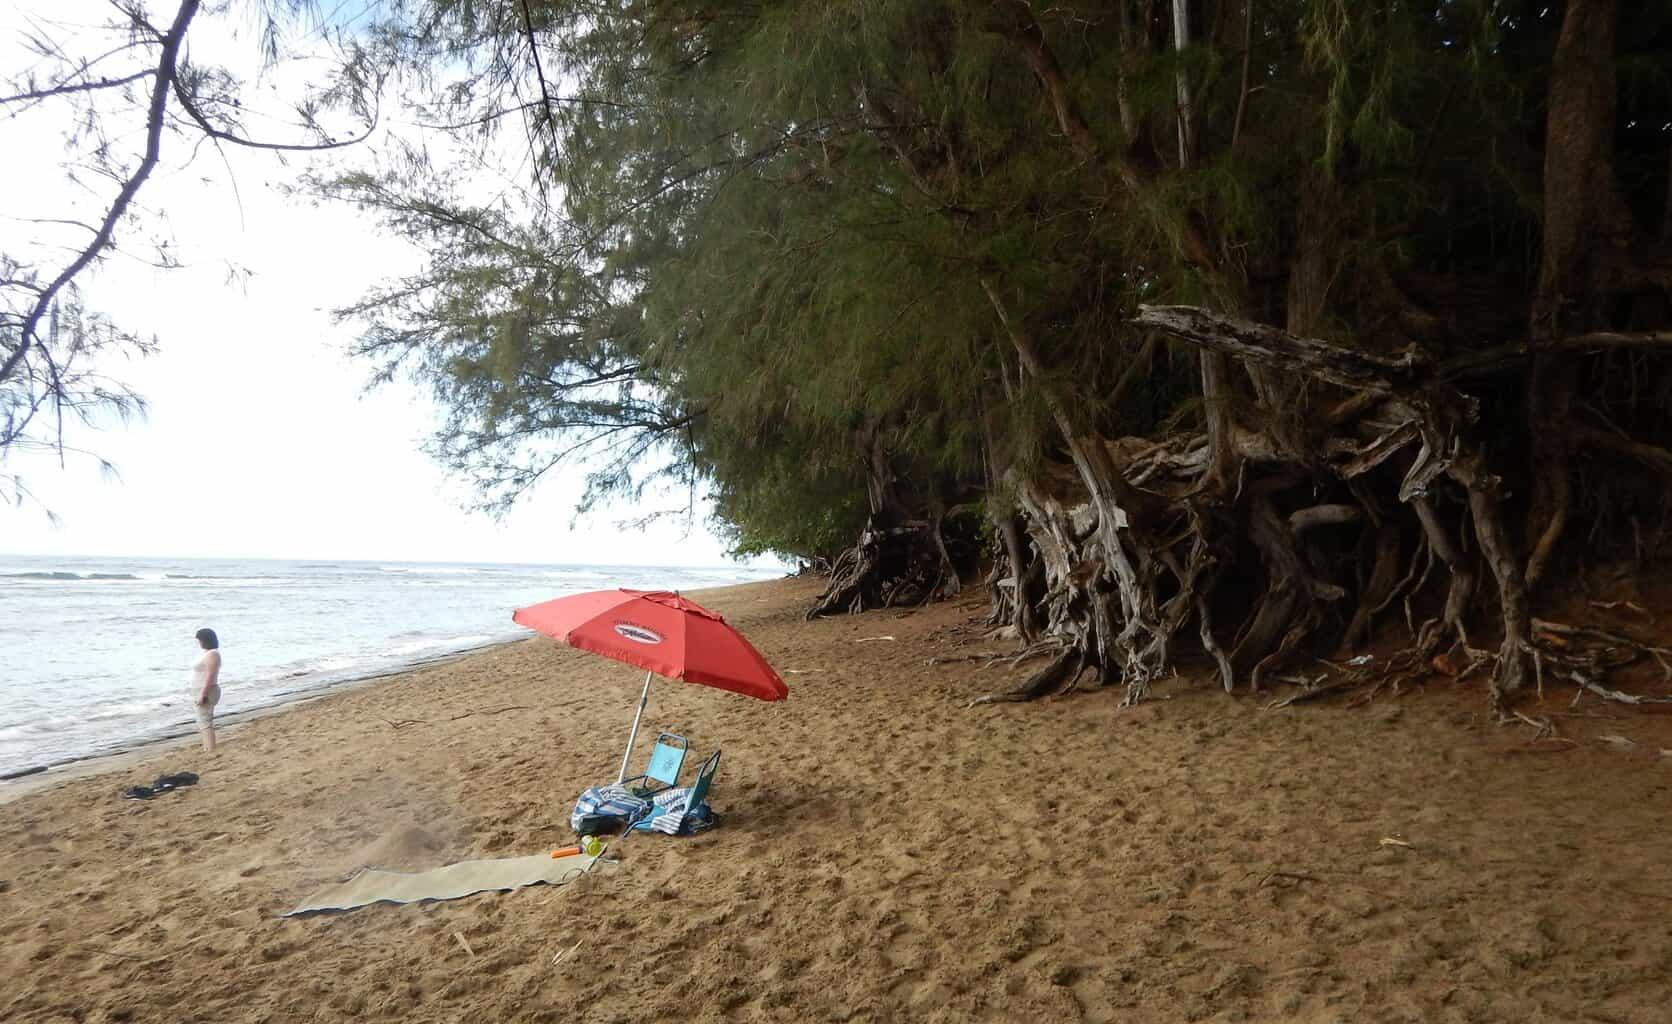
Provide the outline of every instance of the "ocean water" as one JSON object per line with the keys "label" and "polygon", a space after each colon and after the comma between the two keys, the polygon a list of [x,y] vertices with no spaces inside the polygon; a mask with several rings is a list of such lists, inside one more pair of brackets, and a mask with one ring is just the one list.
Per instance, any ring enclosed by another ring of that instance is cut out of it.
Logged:
{"label": "ocean water", "polygon": [[216,630],[224,654],[218,715],[268,706],[331,686],[463,650],[532,635],[509,620],[515,608],[571,593],[616,587],[683,590],[776,578],[782,569],[749,567],[675,568],[612,566],[36,557],[0,556],[0,774],[106,752],[191,727],[190,668],[199,655],[194,632],[205,625]]}

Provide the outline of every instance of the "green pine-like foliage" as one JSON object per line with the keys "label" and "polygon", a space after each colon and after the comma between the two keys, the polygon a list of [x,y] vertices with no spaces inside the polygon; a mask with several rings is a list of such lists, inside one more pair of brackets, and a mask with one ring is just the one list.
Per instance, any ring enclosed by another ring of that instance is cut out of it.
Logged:
{"label": "green pine-like foliage", "polygon": [[[342,313],[365,326],[361,350],[386,372],[410,371],[431,384],[451,415],[435,441],[440,456],[478,481],[488,504],[508,503],[562,458],[587,460],[592,499],[635,499],[669,483],[708,495],[738,551],[831,557],[867,519],[869,451],[880,443],[914,511],[932,515],[974,500],[1003,504],[1006,473],[1036,473],[1061,451],[1060,408],[1075,433],[1155,436],[1202,416],[1192,356],[1159,342],[1134,383],[1110,397],[1149,339],[1128,324],[1137,302],[1194,302],[1281,326],[1298,314],[1293,284],[1306,246],[1327,269],[1305,331],[1353,345],[1457,350],[1521,337],[1537,268],[1544,95],[1562,7],[1530,0],[1202,0],[1189,4],[1192,44],[1174,49],[1170,3],[1123,0],[1046,5],[906,0],[788,2],[435,0],[406,9],[384,29],[387,52],[427,88],[438,119],[476,123],[490,152],[534,155],[519,199],[488,198],[424,153],[395,154],[384,172],[317,182],[320,191],[376,210],[431,253],[430,266]],[[1646,222],[1665,215],[1672,101],[1672,18],[1643,3],[1621,14],[1619,176]],[[994,301],[1039,350],[1037,374],[1020,365]],[[1187,88],[1195,146],[1180,152],[1180,81]]]}

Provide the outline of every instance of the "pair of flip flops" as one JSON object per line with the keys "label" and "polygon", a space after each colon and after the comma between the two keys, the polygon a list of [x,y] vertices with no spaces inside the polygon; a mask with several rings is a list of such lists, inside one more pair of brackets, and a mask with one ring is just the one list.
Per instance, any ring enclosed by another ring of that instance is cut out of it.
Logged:
{"label": "pair of flip flops", "polygon": [[187,772],[160,775],[151,786],[137,785],[124,790],[121,795],[125,799],[134,799],[145,800],[172,790],[196,784],[200,778],[195,773]]}

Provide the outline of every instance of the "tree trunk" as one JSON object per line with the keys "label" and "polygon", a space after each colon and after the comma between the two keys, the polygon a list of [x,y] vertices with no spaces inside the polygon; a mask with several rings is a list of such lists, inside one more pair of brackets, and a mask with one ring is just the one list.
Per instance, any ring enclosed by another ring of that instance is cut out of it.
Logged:
{"label": "tree trunk", "polygon": [[1030,644],[1039,636],[1034,606],[1034,596],[1030,591],[1030,579],[1033,574],[1032,563],[1027,556],[1021,526],[1016,515],[1007,511],[997,516],[996,529],[1013,584],[1009,598],[1009,624],[1022,644]]}
{"label": "tree trunk", "polygon": [[[1181,66],[1175,74],[1178,108],[1177,127],[1179,167],[1186,170],[1194,165],[1197,149],[1194,111],[1188,77]],[[1190,45],[1190,33],[1188,0],[1172,0],[1172,17],[1175,51],[1182,52]]]}
{"label": "tree trunk", "polygon": [[[1535,347],[1557,340],[1569,332],[1600,327],[1601,302],[1618,284],[1632,234],[1630,215],[1620,197],[1613,166],[1616,90],[1614,64],[1617,0],[1569,0],[1552,64],[1545,140],[1543,241],[1539,277],[1530,315],[1530,336]],[[1526,585],[1534,590],[1546,575],[1570,516],[1572,501],[1570,464],[1574,426],[1570,414],[1576,379],[1560,356],[1540,354],[1533,358],[1526,384],[1532,489],[1526,527],[1530,549],[1525,568]]]}

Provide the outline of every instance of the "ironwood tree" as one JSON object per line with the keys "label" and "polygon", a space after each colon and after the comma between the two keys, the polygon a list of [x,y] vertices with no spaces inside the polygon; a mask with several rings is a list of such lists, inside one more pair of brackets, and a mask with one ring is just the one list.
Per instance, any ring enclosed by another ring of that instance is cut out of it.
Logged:
{"label": "ironwood tree", "polygon": [[1613,698],[1605,667],[1648,650],[1625,635],[1537,619],[1542,597],[1586,559],[1649,559],[1665,549],[1672,327],[1672,16],[1663,5],[1625,2],[1244,0],[743,3],[654,0],[611,5],[451,0],[414,6],[382,29],[392,49],[417,66],[450,62],[433,95],[433,118],[504,152],[531,152],[532,183],[512,200],[483,196],[417,151],[375,173],[319,181],[320,192],[374,209],[436,254],[428,269],[343,312],[366,323],[364,354],[430,381],[452,412],[438,449],[504,503],[575,452],[594,455],[591,496],[636,496],[657,479],[706,490],[738,547],[828,562],[835,572],[815,615],[932,598],[990,568],[994,626],[1051,661],[1006,699],[1114,683],[1134,702],[1182,663],[1200,659],[1227,690],[1256,689],[1299,666],[1399,636],[1365,672],[1479,674],[1500,706],[1551,675]]}

